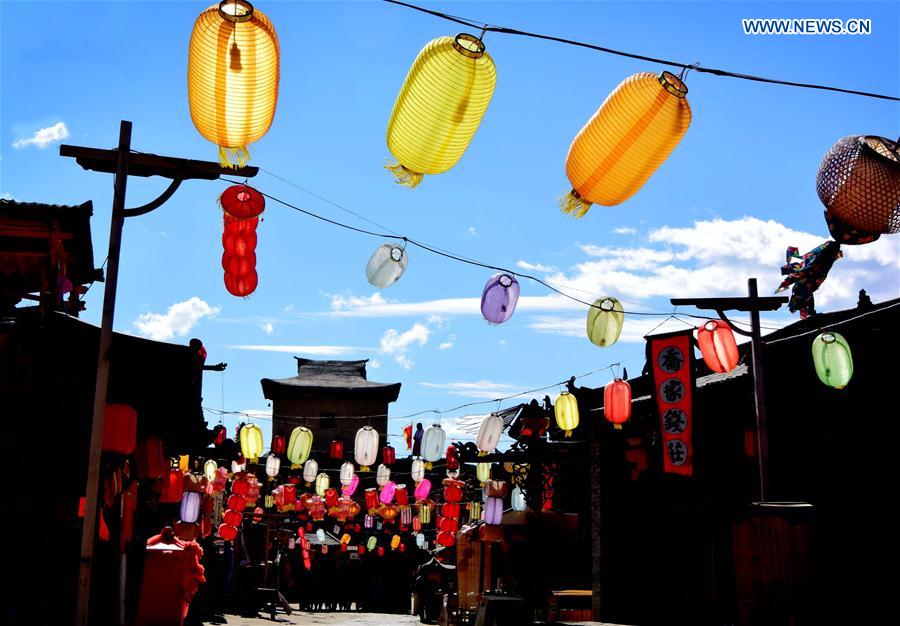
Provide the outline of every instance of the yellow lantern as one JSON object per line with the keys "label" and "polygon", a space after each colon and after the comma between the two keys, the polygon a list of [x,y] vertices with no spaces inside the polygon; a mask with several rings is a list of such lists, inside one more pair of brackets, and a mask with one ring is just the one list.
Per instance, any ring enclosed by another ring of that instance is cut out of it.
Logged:
{"label": "yellow lantern", "polygon": [[418,186],[425,174],[438,174],[448,171],[459,161],[477,130],[491,100],[496,82],[496,69],[481,40],[468,34],[459,34],[454,37],[440,37],[429,42],[418,55],[401,89],[393,109],[387,131],[387,146],[398,162],[385,167],[395,174],[398,183],[411,187]]}
{"label": "yellow lantern", "polygon": [[477,463],[476,468],[476,477],[479,483],[485,483],[490,480],[491,470],[491,463]]}
{"label": "yellow lantern", "polygon": [[330,479],[327,473],[321,471],[316,478],[315,483],[315,490],[317,495],[321,497],[324,496],[326,490],[330,489]]}
{"label": "yellow lantern", "polygon": [[224,166],[232,165],[229,157],[234,157],[241,167],[249,160],[247,145],[261,138],[271,126],[277,102],[279,79],[279,44],[273,25],[267,17],[245,0],[224,0],[205,9],[196,20],[190,40],[188,64],[188,94],[191,116],[195,126],[203,137],[219,146],[219,161]]}
{"label": "yellow lantern", "polygon": [[217,464],[215,460],[209,459],[204,464],[204,474],[208,481],[214,481],[216,477],[218,468]]}
{"label": "yellow lantern", "polygon": [[564,431],[565,437],[570,437],[573,430],[577,428],[579,424],[579,413],[576,398],[565,390],[557,399],[554,407],[557,426]]}
{"label": "yellow lantern", "polygon": [[263,451],[263,437],[261,429],[257,426],[253,424],[245,424],[240,431],[240,443],[242,453],[247,460],[255,463]]}
{"label": "yellow lantern", "polygon": [[179,456],[179,468],[184,472],[189,472],[190,456],[185,454]]}
{"label": "yellow lantern", "polygon": [[287,459],[295,466],[299,466],[305,463],[309,456],[311,450],[313,439],[313,435],[312,431],[304,426],[299,426],[294,428],[290,436],[287,451]]}
{"label": "yellow lantern", "polygon": [[619,338],[624,322],[624,311],[621,304],[617,299],[610,297],[605,297],[596,300],[588,311],[586,328],[587,334],[591,342],[600,347],[607,347],[614,344]]}
{"label": "yellow lantern", "polygon": [[628,77],[612,92],[574,139],[566,158],[566,174],[573,187],[572,191],[561,199],[561,207],[564,212],[581,218],[593,204],[612,206],[622,203],[636,193],[676,147],[686,132],[691,122],[691,109],[685,97],[688,90],[683,81],[668,71],[658,75],[644,72]]}

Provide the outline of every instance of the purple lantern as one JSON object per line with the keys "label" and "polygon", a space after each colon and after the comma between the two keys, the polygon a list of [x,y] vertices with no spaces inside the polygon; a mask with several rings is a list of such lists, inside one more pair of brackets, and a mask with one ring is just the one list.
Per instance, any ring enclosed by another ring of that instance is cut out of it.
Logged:
{"label": "purple lantern", "polygon": [[392,481],[388,481],[383,487],[380,496],[380,501],[384,504],[389,504],[393,501],[396,489],[395,485]]}
{"label": "purple lantern", "polygon": [[485,319],[492,324],[500,324],[509,320],[513,314],[519,297],[520,287],[515,277],[505,273],[500,273],[490,278],[484,288],[481,301],[481,310]]}
{"label": "purple lantern", "polygon": [[374,519],[371,515],[367,514],[364,519],[364,527],[368,529],[373,527],[374,525]]}
{"label": "purple lantern", "polygon": [[491,525],[497,525],[501,523],[503,512],[503,502],[502,498],[494,497],[488,497],[484,507],[484,522]]}

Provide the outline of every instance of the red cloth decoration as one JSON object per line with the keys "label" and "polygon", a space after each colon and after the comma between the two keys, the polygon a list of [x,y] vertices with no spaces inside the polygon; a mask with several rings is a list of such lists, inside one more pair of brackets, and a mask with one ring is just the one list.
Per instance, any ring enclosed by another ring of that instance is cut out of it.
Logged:
{"label": "red cloth decoration", "polygon": [[650,336],[647,345],[647,353],[653,376],[653,390],[660,418],[664,464],[664,472],[689,476],[693,473],[693,453],[692,442],[694,375],[694,353],[692,343],[692,330],[660,335]]}

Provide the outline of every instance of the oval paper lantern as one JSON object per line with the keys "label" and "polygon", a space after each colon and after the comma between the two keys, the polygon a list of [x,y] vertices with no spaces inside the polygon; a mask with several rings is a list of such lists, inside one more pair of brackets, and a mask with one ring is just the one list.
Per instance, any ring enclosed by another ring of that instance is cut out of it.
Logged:
{"label": "oval paper lantern", "polygon": [[321,471],[317,476],[315,480],[315,488],[316,494],[320,497],[324,495],[326,490],[330,488],[330,479],[327,473]]}
{"label": "oval paper lantern", "polygon": [[374,551],[377,546],[377,538],[374,536],[370,536],[367,542],[367,546],[366,546],[369,551]]}
{"label": "oval paper lantern", "polygon": [[422,548],[424,548],[426,544],[425,537],[422,533],[418,533],[415,540],[416,542],[417,547]]}
{"label": "oval paper lantern", "polygon": [[818,335],[813,342],[812,349],[813,359],[817,375],[823,383],[837,389],[842,389],[848,384],[853,375],[853,364],[851,351],[849,345],[841,334],[829,331]]}
{"label": "oval paper lantern", "polygon": [[516,278],[506,273],[499,273],[488,280],[484,288],[481,300],[481,311],[484,318],[491,324],[500,324],[510,319],[514,312],[519,297],[520,287]]}
{"label": "oval paper lantern", "polygon": [[223,523],[218,528],[217,533],[219,537],[226,541],[233,541],[237,537],[238,531],[236,527]]}
{"label": "oval paper lantern", "polygon": [[491,463],[476,463],[476,477],[479,483],[484,483],[490,480],[491,472]]}
{"label": "oval paper lantern", "polygon": [[503,512],[503,502],[501,498],[497,497],[488,497],[486,503],[485,501],[483,516],[486,524],[496,525],[501,524]]}
{"label": "oval paper lantern", "polygon": [[259,139],[268,131],[273,119],[278,95],[279,73],[279,45],[274,28],[267,17],[245,0],[226,0],[207,8],[196,20],[190,40],[188,63],[188,98],[193,123],[203,137],[219,146],[219,161],[224,166],[231,165],[232,156],[242,166],[249,160],[247,145]]}
{"label": "oval paper lantern", "polygon": [[603,348],[613,345],[619,338],[624,322],[624,313],[621,303],[613,297],[605,297],[596,300],[588,311],[586,328],[588,337],[592,343]]}
{"label": "oval paper lantern", "polygon": [[573,140],[566,159],[566,174],[574,189],[561,200],[561,210],[577,217],[583,216],[593,204],[612,206],[622,203],[636,193],[667,158],[687,131],[691,121],[691,108],[685,97],[688,91],[686,85],[675,75],[665,71],[660,74],[638,73],[624,80],[609,96]]}
{"label": "oval paper lantern", "polygon": [[431,489],[431,483],[429,479],[422,479],[418,484],[415,489],[414,494],[417,500],[421,501],[427,499]]}
{"label": "oval paper lantern", "polygon": [[458,472],[460,465],[457,448],[454,444],[450,444],[447,448],[445,453],[446,465],[448,473],[453,472],[459,473]]}
{"label": "oval paper lantern", "polygon": [[241,451],[245,458],[251,462],[256,462],[258,458],[263,452],[263,437],[261,429],[254,424],[247,424],[242,427],[240,433],[240,439]]}
{"label": "oval paper lantern", "polygon": [[228,215],[238,220],[246,220],[258,217],[265,211],[265,197],[257,190],[245,184],[229,186],[219,198],[219,204]]}
{"label": "oval paper lantern", "polygon": [[274,435],[272,440],[271,453],[275,455],[283,455],[286,450],[286,437],[283,435]]}
{"label": "oval paper lantern", "polygon": [[445,449],[446,434],[439,424],[434,424],[426,430],[423,438],[422,447],[422,455],[424,460],[429,463],[432,463],[440,460]]}
{"label": "oval paper lantern", "polygon": [[819,168],[816,183],[818,195],[825,206],[836,219],[858,229],[879,234],[900,233],[900,160],[897,143],[886,138],[874,136],[850,136],[839,140],[825,156]]}
{"label": "oval paper lantern", "polygon": [[318,463],[314,459],[310,459],[306,461],[303,467],[303,478],[305,482],[309,484],[314,482],[318,474]]}
{"label": "oval paper lantern", "polygon": [[395,461],[396,457],[396,453],[394,447],[389,444],[382,447],[382,460],[384,465],[388,466],[392,465]]}
{"label": "oval paper lantern", "polygon": [[137,412],[131,405],[116,403],[107,403],[104,407],[104,421],[102,441],[102,451],[125,455],[129,455],[135,450],[138,418]]}
{"label": "oval paper lantern", "polygon": [[275,456],[274,454],[270,454],[267,458],[266,462],[265,471],[267,475],[271,478],[277,476],[280,470],[280,461],[279,457]]}
{"label": "oval paper lantern", "polygon": [[527,507],[524,493],[519,486],[515,486],[511,493],[511,507],[516,511],[524,511]]}
{"label": "oval paper lantern", "polygon": [[558,427],[563,430],[565,437],[570,437],[573,430],[577,428],[579,424],[579,414],[577,402],[574,396],[567,392],[563,392],[557,399],[554,408],[556,422]]}
{"label": "oval paper lantern", "polygon": [[425,473],[425,469],[424,462],[419,459],[414,459],[411,464],[411,477],[414,483],[418,483],[424,479]]}
{"label": "oval paper lantern", "polygon": [[201,494],[196,492],[186,492],[183,493],[180,509],[180,518],[182,522],[191,523],[195,523],[199,517],[201,498]]}
{"label": "oval paper lantern", "polygon": [[359,476],[354,473],[354,474],[349,484],[342,486],[342,492],[345,496],[349,496],[353,495],[358,487],[359,483]]}
{"label": "oval paper lantern", "polygon": [[329,449],[329,457],[333,460],[341,460],[343,456],[343,442],[339,439],[335,439],[330,442]]}
{"label": "oval paper lantern", "polygon": [[502,433],[504,424],[502,418],[495,414],[490,414],[484,418],[480,427],[476,440],[476,445],[479,451],[487,453],[493,452],[496,448]]}
{"label": "oval paper lantern", "polygon": [[304,426],[298,426],[293,429],[288,442],[287,455],[288,460],[294,465],[298,466],[304,464],[308,458],[312,447],[313,439],[313,435],[312,431]]}
{"label": "oval paper lantern", "polygon": [[387,146],[398,162],[386,167],[395,174],[398,183],[415,188],[422,180],[423,176],[446,172],[459,161],[477,130],[491,100],[496,82],[496,71],[493,61],[479,38],[466,34],[460,34],[455,37],[440,37],[427,43],[415,60],[395,102],[387,131]]}
{"label": "oval paper lantern", "polygon": [[724,373],[729,372],[737,366],[739,359],[739,354],[734,335],[730,327],[722,320],[709,320],[700,327],[697,334],[697,342],[705,363],[713,372]]}
{"label": "oval paper lantern", "polygon": [[431,523],[431,519],[432,513],[431,504],[427,502],[423,502],[419,508],[419,514],[418,518],[421,524],[427,524]]}
{"label": "oval paper lantern", "polygon": [[355,475],[355,470],[353,464],[349,462],[346,462],[342,464],[340,471],[340,481],[343,486],[348,486],[352,481]]}
{"label": "oval paper lantern", "polygon": [[395,495],[396,503],[400,506],[405,508],[408,504],[408,494],[406,484],[396,484],[395,487]]}
{"label": "oval paper lantern", "polygon": [[204,464],[204,474],[208,481],[213,481],[216,479],[216,475],[218,467],[216,461],[209,459]]}
{"label": "oval paper lantern", "polygon": [[408,263],[408,257],[403,248],[392,244],[382,244],[371,256],[366,267],[366,273],[367,281],[374,286],[381,289],[388,287],[396,282],[403,275]]}
{"label": "oval paper lantern", "polygon": [[607,420],[614,424],[615,429],[621,429],[621,424],[628,420],[631,414],[631,403],[632,397],[630,385],[627,381],[620,379],[615,379],[606,385],[604,389],[604,414]]}
{"label": "oval paper lantern", "polygon": [[360,465],[360,471],[369,471],[369,467],[374,464],[377,458],[377,454],[379,442],[379,435],[377,431],[370,426],[364,426],[358,430],[355,440],[354,453],[356,463]]}
{"label": "oval paper lantern", "polygon": [[376,483],[382,488],[390,479],[391,472],[389,468],[383,464],[379,464],[376,473]]}
{"label": "oval paper lantern", "polygon": [[383,487],[380,496],[380,501],[384,504],[392,504],[394,497],[396,488],[394,482],[388,481]]}

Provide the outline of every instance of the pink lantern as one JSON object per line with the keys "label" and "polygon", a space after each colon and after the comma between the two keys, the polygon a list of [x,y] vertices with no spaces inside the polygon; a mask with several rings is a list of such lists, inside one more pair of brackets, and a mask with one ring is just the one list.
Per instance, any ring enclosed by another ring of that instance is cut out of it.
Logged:
{"label": "pink lantern", "polygon": [[358,475],[354,474],[349,483],[349,484],[342,486],[342,493],[347,496],[350,496],[354,494],[359,484],[359,479]]}
{"label": "pink lantern", "polygon": [[430,493],[431,488],[431,484],[430,480],[426,478],[419,482],[415,489],[414,494],[417,500],[426,500]]}
{"label": "pink lantern", "polygon": [[389,504],[393,501],[396,489],[395,484],[391,481],[389,481],[383,486],[380,497],[380,501],[384,504]]}

